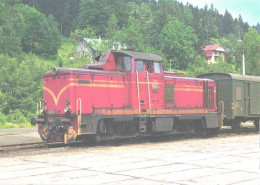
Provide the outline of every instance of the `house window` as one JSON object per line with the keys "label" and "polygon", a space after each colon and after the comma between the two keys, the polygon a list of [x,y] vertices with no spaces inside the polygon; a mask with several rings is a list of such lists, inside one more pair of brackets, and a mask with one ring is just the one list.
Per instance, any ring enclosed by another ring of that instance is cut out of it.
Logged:
{"label": "house window", "polygon": [[139,72],[144,72],[144,70],[143,61],[137,61],[136,63],[138,73]]}
{"label": "house window", "polygon": [[161,73],[161,67],[159,62],[155,62],[154,65],[154,69],[155,73]]}
{"label": "house window", "polygon": [[125,56],[124,59],[124,65],[125,71],[130,71],[131,69],[131,60],[129,56]]}
{"label": "house window", "polygon": [[242,100],[242,90],[241,86],[236,86],[235,90],[236,88],[236,100]]}

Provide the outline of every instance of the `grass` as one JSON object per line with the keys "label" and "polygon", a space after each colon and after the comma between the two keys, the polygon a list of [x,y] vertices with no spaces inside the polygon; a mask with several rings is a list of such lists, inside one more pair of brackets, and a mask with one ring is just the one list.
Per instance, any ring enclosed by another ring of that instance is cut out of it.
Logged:
{"label": "grass", "polygon": [[68,67],[67,65],[71,63],[70,57],[72,57],[74,52],[76,48],[71,39],[65,38],[62,39],[62,44],[58,51],[58,54],[64,66]]}
{"label": "grass", "polygon": [[29,123],[11,123],[7,122],[3,124],[0,124],[0,129],[16,128],[31,128],[36,126],[31,126],[31,124]]}
{"label": "grass", "polygon": [[72,39],[68,38],[62,38],[62,44],[58,51],[58,54],[59,58],[56,62],[55,64],[56,66],[60,65],[63,67],[67,67],[76,68],[84,64],[88,64],[92,62],[91,61],[90,55],[86,55],[83,57],[77,57],[75,58],[73,57],[77,47],[78,47],[79,44],[74,44]]}
{"label": "grass", "polygon": [[170,69],[172,70],[168,70],[172,72],[184,74],[186,77],[188,75],[188,71],[186,70],[174,69]]}

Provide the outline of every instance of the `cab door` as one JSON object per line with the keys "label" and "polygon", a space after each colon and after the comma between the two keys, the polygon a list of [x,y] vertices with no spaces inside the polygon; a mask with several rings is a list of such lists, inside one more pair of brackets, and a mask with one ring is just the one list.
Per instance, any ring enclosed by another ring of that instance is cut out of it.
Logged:
{"label": "cab door", "polygon": [[139,114],[147,114],[149,111],[149,100],[148,87],[149,89],[147,75],[146,71],[146,67],[143,60],[136,60],[136,76],[137,94],[138,102]]}
{"label": "cab door", "polygon": [[147,70],[147,75],[149,87],[148,89],[150,92],[150,108],[153,109],[158,109],[163,108],[164,104],[164,75],[163,70],[161,64],[161,62],[159,62],[153,61],[155,62],[148,61],[145,66],[149,66],[149,70]]}

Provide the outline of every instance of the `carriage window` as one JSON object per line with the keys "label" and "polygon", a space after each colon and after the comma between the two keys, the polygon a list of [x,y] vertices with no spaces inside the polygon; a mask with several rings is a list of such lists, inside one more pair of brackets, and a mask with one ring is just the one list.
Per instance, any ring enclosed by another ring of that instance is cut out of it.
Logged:
{"label": "carriage window", "polygon": [[144,72],[144,70],[143,61],[137,61],[136,63],[137,67],[137,71],[140,72]]}
{"label": "carriage window", "polygon": [[130,71],[131,69],[131,62],[130,57],[126,56],[125,58],[124,56],[124,65],[125,71]]}
{"label": "carriage window", "polygon": [[242,100],[242,90],[241,86],[236,86],[236,100]]}
{"label": "carriage window", "polygon": [[154,69],[155,73],[161,73],[161,67],[159,62],[155,62],[154,65]]}

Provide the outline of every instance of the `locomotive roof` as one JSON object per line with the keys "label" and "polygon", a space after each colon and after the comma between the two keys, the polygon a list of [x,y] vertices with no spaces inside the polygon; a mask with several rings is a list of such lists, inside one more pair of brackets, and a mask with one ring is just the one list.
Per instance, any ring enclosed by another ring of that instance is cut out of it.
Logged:
{"label": "locomotive roof", "polygon": [[112,53],[123,54],[128,55],[136,59],[144,60],[153,61],[162,61],[162,57],[158,55],[146,53],[139,52],[126,50],[119,50],[115,51],[112,51]]}
{"label": "locomotive roof", "polygon": [[260,82],[260,76],[243,75],[230,73],[206,73],[208,74],[203,74],[196,77],[201,77],[205,78],[212,77],[214,76],[216,80],[221,79],[230,79],[234,80],[249,81],[253,81]]}

